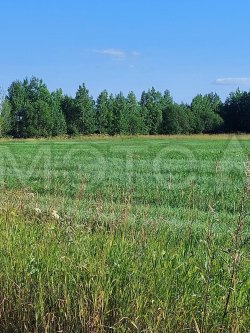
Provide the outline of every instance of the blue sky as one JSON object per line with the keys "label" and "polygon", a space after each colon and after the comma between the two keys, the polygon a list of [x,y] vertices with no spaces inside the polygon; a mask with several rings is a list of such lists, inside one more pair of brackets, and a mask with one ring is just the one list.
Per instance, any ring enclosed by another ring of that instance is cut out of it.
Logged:
{"label": "blue sky", "polygon": [[12,81],[33,75],[43,79],[51,90],[61,87],[65,93],[73,95],[79,84],[84,82],[94,97],[103,89],[116,93],[120,91],[126,93],[132,89],[139,98],[141,92],[153,86],[162,91],[169,89],[175,100],[189,102],[197,93],[217,92],[223,99],[238,87],[244,90],[250,90],[250,45],[249,41],[250,25],[250,1],[246,0],[129,0],[95,0],[89,1],[81,0],[0,0],[0,26],[1,36],[0,59],[0,86],[6,89]]}

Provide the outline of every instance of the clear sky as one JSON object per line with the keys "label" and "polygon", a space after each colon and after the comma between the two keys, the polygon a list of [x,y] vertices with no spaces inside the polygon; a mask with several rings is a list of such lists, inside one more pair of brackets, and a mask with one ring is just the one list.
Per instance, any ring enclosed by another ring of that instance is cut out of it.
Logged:
{"label": "clear sky", "polygon": [[116,93],[122,90],[125,94],[132,89],[139,98],[141,91],[153,86],[161,91],[169,89],[176,102],[189,102],[198,93],[216,92],[224,99],[230,91],[234,91],[238,86],[243,90],[250,90],[250,0],[244,0],[98,0],[0,0],[0,28],[1,32],[0,61],[0,86],[6,89],[12,81],[33,75],[43,79],[51,91],[61,87],[65,93],[73,95],[79,85],[84,82],[94,97],[103,89]]}

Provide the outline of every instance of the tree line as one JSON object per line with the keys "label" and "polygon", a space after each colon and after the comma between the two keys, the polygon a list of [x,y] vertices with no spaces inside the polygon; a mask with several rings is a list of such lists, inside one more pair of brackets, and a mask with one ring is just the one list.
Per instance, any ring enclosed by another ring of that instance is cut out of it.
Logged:
{"label": "tree line", "polygon": [[250,92],[241,91],[238,89],[230,94],[223,104],[218,94],[212,93],[204,95],[200,94],[194,97],[190,105],[182,103],[175,103],[168,90],[162,93],[152,88],[147,91],[143,91],[138,101],[134,93],[130,91],[126,97],[121,92],[115,95],[109,93],[105,90],[100,93],[95,101],[84,84],[80,85],[74,97],[64,95],[61,88],[51,93],[44,82],[36,77],[12,82],[6,95],[0,102],[0,136],[11,136],[16,138],[45,137],[63,135],[87,135],[94,134],[117,135],[125,135],[146,134],[150,135],[161,134],[185,134],[208,133],[250,132]]}

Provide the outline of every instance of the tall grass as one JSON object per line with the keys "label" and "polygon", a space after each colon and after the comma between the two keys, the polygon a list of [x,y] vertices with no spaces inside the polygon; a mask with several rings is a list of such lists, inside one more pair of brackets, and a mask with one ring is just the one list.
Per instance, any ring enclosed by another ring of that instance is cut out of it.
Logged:
{"label": "tall grass", "polygon": [[[1,148],[5,158],[2,168],[2,188],[0,216],[0,332],[227,332],[250,332],[250,305],[249,176],[249,164],[247,160],[250,149],[249,141],[203,140],[190,139],[172,144],[164,138],[152,139],[123,139],[125,140],[76,142],[3,142]],[[35,161],[40,147],[45,153]]]}

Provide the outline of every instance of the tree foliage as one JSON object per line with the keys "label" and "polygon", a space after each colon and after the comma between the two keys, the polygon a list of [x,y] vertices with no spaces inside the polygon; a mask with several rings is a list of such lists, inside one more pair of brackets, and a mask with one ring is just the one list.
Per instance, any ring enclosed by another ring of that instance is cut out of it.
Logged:
{"label": "tree foliage", "polygon": [[32,77],[30,80],[26,79],[22,82],[20,81],[16,81],[12,83],[8,90],[8,94],[6,99],[10,108],[10,112],[8,113],[10,126],[9,130],[7,134],[12,135],[15,137],[32,137],[58,135],[64,133],[66,126],[64,117],[61,108],[61,98],[62,92],[50,93],[47,87],[42,80]]}
{"label": "tree foliage", "polygon": [[163,94],[154,88],[142,92],[139,102],[132,90],[126,98],[122,92],[115,95],[110,94],[105,90],[100,93],[95,101],[84,84],[80,85],[74,97],[64,95],[61,88],[51,93],[44,82],[36,77],[26,78],[22,81],[14,81],[10,86],[6,95],[0,93],[0,135],[6,135],[23,138],[29,137],[56,136],[65,134],[72,135],[87,135],[96,133],[100,134],[115,135],[123,134],[127,135],[144,134],[183,134],[229,132],[250,132],[250,92],[237,90],[231,93],[223,104],[218,95],[214,93],[204,95],[200,94],[194,97],[190,105],[175,102],[167,89]]}
{"label": "tree foliage", "polygon": [[191,107],[192,112],[193,116],[194,133],[207,133],[216,131],[221,125],[223,121],[218,112],[220,108],[221,104],[219,97],[215,94],[209,94],[203,96],[199,94],[192,100]]}
{"label": "tree foliage", "polygon": [[109,95],[107,91],[103,90],[99,95],[96,102],[96,111],[97,129],[97,133],[102,134],[109,134],[113,131],[111,129],[112,117],[112,104],[110,98],[109,100]]}
{"label": "tree foliage", "polygon": [[144,91],[142,92],[140,104],[143,110],[143,114],[145,125],[146,131],[150,134],[156,134],[160,133],[161,126],[162,122],[162,101],[163,101],[161,93],[158,91],[156,91],[154,87],[153,87],[146,92]]}
{"label": "tree foliage", "polygon": [[250,132],[250,92],[241,91],[237,88],[236,92],[232,92],[226,100],[223,108],[221,111],[221,115],[224,120],[224,130],[228,132]]}
{"label": "tree foliage", "polygon": [[76,115],[75,120],[76,118],[78,132],[81,134],[90,134],[95,133],[96,127],[96,118],[94,106],[94,102],[93,97],[89,95],[89,91],[86,87],[85,84],[81,84],[83,85],[80,85],[76,93],[75,102],[75,109]]}

